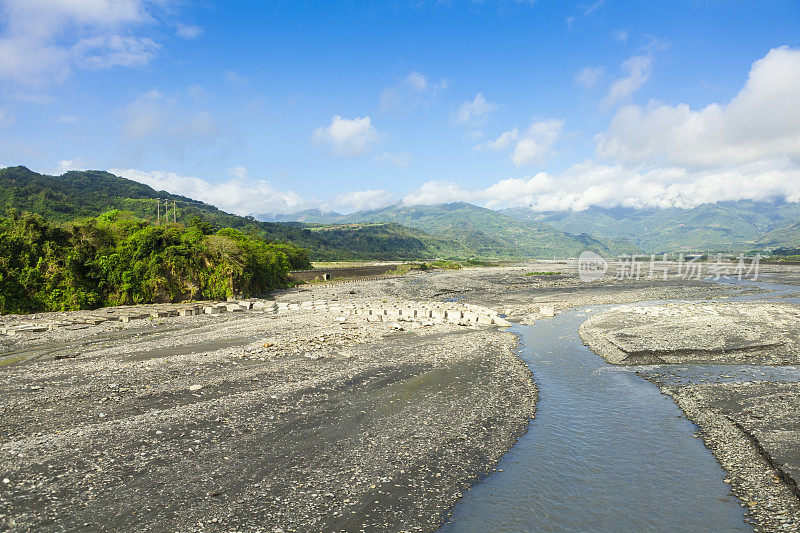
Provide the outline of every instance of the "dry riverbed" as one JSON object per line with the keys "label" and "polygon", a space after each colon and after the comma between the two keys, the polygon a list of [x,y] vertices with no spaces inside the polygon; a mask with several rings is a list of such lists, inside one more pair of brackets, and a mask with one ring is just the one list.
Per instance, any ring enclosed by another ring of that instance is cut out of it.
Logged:
{"label": "dry riverbed", "polygon": [[403,278],[318,284],[278,292],[254,306],[205,302],[199,308],[221,308],[195,316],[172,316],[186,307],[163,306],[1,318],[7,335],[0,335],[0,463],[0,530],[345,531],[432,531],[444,522],[455,501],[478,479],[490,473],[499,459],[525,430],[535,410],[536,390],[529,370],[515,352],[516,338],[504,329],[501,313],[528,323],[571,306],[675,298],[725,298],[732,289],[699,281],[604,280],[581,284],[572,264],[554,262],[512,267],[411,274]]}
{"label": "dry riverbed", "polygon": [[[493,325],[430,318],[402,320],[365,314],[364,309],[406,310],[409,301],[376,296],[368,283],[337,287],[324,306],[302,307],[311,290],[292,290],[277,296],[285,312],[248,311],[180,317],[147,318],[126,323],[109,321],[81,328],[21,332],[1,339],[4,352],[13,354],[0,369],[0,419],[4,430],[0,439],[0,529],[16,531],[51,530],[220,530],[287,531],[432,530],[442,523],[449,508],[473,482],[486,474],[525,429],[534,412],[536,392],[528,369],[515,353],[516,337]],[[339,303],[361,309],[361,314],[337,312]]]}

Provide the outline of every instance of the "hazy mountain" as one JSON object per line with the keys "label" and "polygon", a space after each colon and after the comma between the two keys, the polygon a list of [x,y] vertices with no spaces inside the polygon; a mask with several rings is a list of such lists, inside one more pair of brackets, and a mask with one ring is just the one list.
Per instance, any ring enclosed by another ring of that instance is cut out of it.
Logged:
{"label": "hazy mountain", "polygon": [[636,247],[621,239],[609,239],[599,240],[583,232],[576,235],[559,230],[550,224],[521,220],[499,212],[465,203],[444,204],[423,206],[409,206],[395,205],[376,210],[359,212],[342,216],[323,217],[321,221],[340,224],[390,222],[422,230],[436,237],[461,244],[478,256],[506,258],[574,256],[587,249],[610,255],[639,251]]}
{"label": "hazy mountain", "polygon": [[[698,251],[749,250],[761,248],[767,242],[761,237],[770,232],[789,225],[800,220],[800,204],[781,201],[770,202],[744,201],[703,204],[691,209],[668,208],[664,209],[604,208],[594,207],[578,212],[537,212],[526,209],[506,209],[503,213],[523,220],[550,224],[566,232],[584,231],[601,238],[626,238],[648,252],[673,251]],[[781,236],[777,234],[772,242],[780,246],[793,244],[781,241]]]}
{"label": "hazy mountain", "polygon": [[269,213],[254,215],[259,220],[269,222],[296,222],[319,223],[328,223],[340,219],[345,216],[334,211],[324,212],[318,209],[310,209],[290,214],[267,214]]}

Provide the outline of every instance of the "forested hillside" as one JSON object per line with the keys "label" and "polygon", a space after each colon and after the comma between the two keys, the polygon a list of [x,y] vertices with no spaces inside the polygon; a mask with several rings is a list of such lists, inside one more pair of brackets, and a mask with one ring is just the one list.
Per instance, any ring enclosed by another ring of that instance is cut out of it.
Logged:
{"label": "forested hillside", "polygon": [[267,243],[258,237],[250,236],[229,228],[210,233],[208,227],[173,224],[155,225],[125,212],[111,211],[97,218],[83,218],[67,223],[54,223],[40,216],[12,211],[0,220],[0,313],[18,313],[89,308],[111,305],[178,301],[190,299],[221,299],[235,295],[256,295],[286,284],[289,270],[310,267],[304,251],[288,244]]}
{"label": "forested hillside", "polygon": [[[327,229],[323,232],[319,227],[309,228],[296,224],[260,222],[251,217],[244,217],[224,212],[211,205],[189,198],[155,190],[146,185],[101,171],[72,171],[59,176],[44,175],[19,166],[0,169],[0,214],[10,209],[39,214],[48,220],[69,221],[79,217],[94,217],[113,209],[128,211],[145,220],[157,221],[159,204],[162,219],[174,220],[185,225],[202,225],[209,230],[232,228],[269,241],[289,242],[306,249],[311,260],[420,259],[438,257],[469,257],[475,253],[456,243],[434,238],[420,231],[393,225],[370,224]],[[169,204],[169,211],[165,217],[165,203]]]}

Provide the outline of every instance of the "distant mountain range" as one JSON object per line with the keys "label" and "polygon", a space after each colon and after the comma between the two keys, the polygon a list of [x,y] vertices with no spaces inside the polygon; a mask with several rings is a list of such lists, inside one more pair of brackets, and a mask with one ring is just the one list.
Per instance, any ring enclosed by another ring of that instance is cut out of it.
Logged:
{"label": "distant mountain range", "polygon": [[588,249],[607,255],[642,251],[627,240],[618,238],[598,239],[584,232],[566,232],[546,223],[524,220],[492,210],[466,203],[450,203],[427,206],[391,206],[376,210],[343,215],[335,213],[323,213],[317,210],[308,211],[298,214],[304,223],[329,224],[394,223],[422,230],[436,238],[459,243],[475,256],[503,258],[526,258],[530,257],[545,258],[575,256]]}
{"label": "distant mountain range", "polygon": [[[444,257],[468,257],[471,253],[459,244],[435,238],[422,231],[393,224],[367,224],[343,227],[309,228],[296,224],[260,222],[251,217],[244,217],[224,212],[211,205],[185,197],[155,190],[146,185],[101,171],[72,171],[59,176],[44,175],[20,166],[0,169],[0,215],[10,209],[35,213],[50,220],[67,221],[82,217],[92,217],[114,209],[130,211],[142,218],[157,221],[157,205],[161,205],[161,216],[163,221],[165,201],[177,204],[176,221],[186,224],[198,219],[217,228],[230,227],[257,234],[271,241],[287,241],[307,249],[312,260],[408,260]],[[169,219],[174,214],[170,206]]]}
{"label": "distant mountain range", "polygon": [[345,215],[312,210],[281,216],[282,221],[291,219],[308,223],[346,223],[384,220],[422,229],[431,234],[461,241],[482,250],[490,248],[497,250],[520,249],[535,256],[544,255],[545,243],[556,242],[552,249],[567,251],[575,240],[592,239],[595,244],[616,252],[637,250],[646,253],[704,251],[742,251],[765,250],[783,246],[796,247],[800,244],[800,204],[782,201],[760,202],[745,200],[701,205],[691,209],[669,208],[662,209],[608,208],[592,207],[583,211],[540,212],[522,208],[495,211],[463,203],[443,204],[428,206],[395,206]]}
{"label": "distant mountain range", "polygon": [[537,212],[525,209],[492,210],[465,203],[413,206],[395,205],[376,210],[345,214],[315,210],[277,217],[244,217],[224,212],[211,205],[186,197],[155,190],[148,186],[101,171],[73,171],[60,176],[43,175],[20,166],[0,169],[0,213],[12,209],[34,212],[52,220],[65,221],[80,217],[95,216],[112,209],[128,210],[140,217],[155,220],[157,204],[166,201],[177,203],[177,221],[186,223],[199,219],[217,228],[230,227],[256,233],[270,240],[292,242],[307,249],[312,260],[356,260],[360,259],[401,260],[444,258],[487,258],[510,259],[563,257],[575,256],[588,248],[608,257],[624,253],[648,253],[690,251],[736,251],[767,250],[781,247],[796,248],[800,245],[800,204],[785,202],[758,202],[746,201],[705,204],[692,209],[614,209],[592,208],[579,212]]}

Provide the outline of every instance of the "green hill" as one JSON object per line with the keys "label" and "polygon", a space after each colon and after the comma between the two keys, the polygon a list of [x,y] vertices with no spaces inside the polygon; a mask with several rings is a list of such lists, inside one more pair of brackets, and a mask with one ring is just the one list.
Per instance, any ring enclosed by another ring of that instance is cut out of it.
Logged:
{"label": "green hill", "polygon": [[795,249],[800,247],[800,220],[790,225],[773,230],[760,235],[757,241],[757,247],[760,249],[768,249],[784,247]]}
{"label": "green hill", "polygon": [[549,224],[522,220],[488,209],[465,203],[450,203],[435,205],[407,206],[396,205],[376,210],[331,217],[328,221],[343,224],[389,222],[423,230],[437,238],[459,243],[465,248],[471,250],[476,256],[508,259],[576,256],[588,248],[604,255],[638,252],[637,248],[622,239],[599,240],[582,231],[575,235],[560,230]]}
{"label": "green hill", "polygon": [[[773,202],[746,201],[720,202],[713,204],[703,204],[691,209],[668,208],[664,209],[604,208],[593,207],[579,212],[537,212],[526,209],[509,209],[502,212],[508,215],[523,220],[550,224],[566,232],[585,231],[601,238],[622,238],[627,239],[649,253],[689,251],[747,251],[761,246],[762,235],[786,226],[800,219],[800,204],[779,201]],[[776,235],[776,246],[792,245],[791,237]]]}
{"label": "green hill", "polygon": [[[346,226],[336,229],[308,228],[298,224],[260,222],[251,217],[244,217],[224,212],[211,205],[182,196],[154,190],[149,186],[102,171],[72,171],[59,176],[44,175],[19,166],[0,169],[0,214],[11,209],[39,214],[49,220],[65,222],[82,217],[95,217],[114,209],[132,212],[135,216],[155,222],[157,218],[157,204],[161,204],[162,218],[165,201],[176,202],[176,221],[188,225],[199,219],[213,229],[232,228],[272,241],[289,242],[308,250],[310,260],[422,259],[440,257],[467,257],[474,254],[457,243],[435,238],[417,230],[391,225]],[[174,216],[170,207],[169,217]]]}

